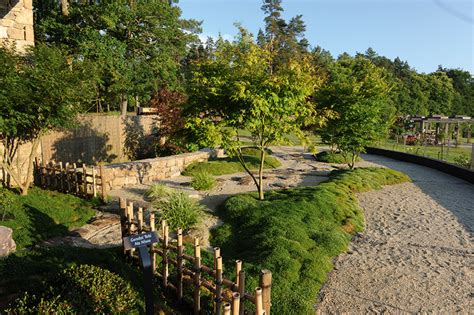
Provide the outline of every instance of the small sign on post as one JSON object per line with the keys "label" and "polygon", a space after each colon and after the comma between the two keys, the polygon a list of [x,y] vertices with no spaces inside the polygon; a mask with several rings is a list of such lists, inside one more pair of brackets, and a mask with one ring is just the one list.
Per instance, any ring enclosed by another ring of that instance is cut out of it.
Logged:
{"label": "small sign on post", "polygon": [[147,246],[159,241],[157,233],[154,231],[151,232],[143,233],[123,238],[124,249],[129,250],[135,248],[139,248],[140,259],[142,267],[144,280],[144,288],[146,308],[146,315],[152,315],[154,312],[154,303],[153,296],[152,277],[153,279],[152,263],[149,252]]}

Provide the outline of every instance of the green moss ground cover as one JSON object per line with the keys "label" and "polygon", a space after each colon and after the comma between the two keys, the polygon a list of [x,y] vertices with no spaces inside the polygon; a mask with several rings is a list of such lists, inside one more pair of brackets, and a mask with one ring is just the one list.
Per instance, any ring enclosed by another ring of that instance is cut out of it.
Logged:
{"label": "green moss ground cover", "polygon": [[409,177],[394,170],[378,168],[358,169],[333,172],[329,180],[317,186],[267,192],[265,201],[259,201],[255,193],[237,195],[229,198],[220,212],[225,224],[212,232],[212,242],[214,246],[221,246],[223,257],[229,260],[228,265],[235,259],[243,259],[248,276],[247,281],[248,291],[257,286],[257,276],[261,269],[271,269],[274,280],[272,290],[272,312],[279,314],[314,314],[314,306],[318,292],[325,281],[327,273],[333,268],[332,258],[345,251],[354,233],[362,230],[364,226],[363,212],[358,203],[355,193],[378,189],[385,185],[394,184],[409,181]]}
{"label": "green moss ground cover", "polygon": [[[220,158],[207,161],[209,162],[192,163],[182,174],[186,176],[193,176],[200,173],[206,173],[215,176],[244,172],[246,172],[236,157],[233,158],[227,157],[225,158]],[[245,149],[243,151],[244,159],[248,167],[252,170],[257,170],[260,164],[259,152],[254,149]],[[269,155],[266,155],[264,165],[265,170],[266,169],[276,168],[282,165],[279,160]]]}
{"label": "green moss ground cover", "polygon": [[78,198],[73,196],[50,191],[46,191],[36,188],[32,188],[27,196],[14,195],[14,207],[5,221],[0,221],[0,224],[12,228],[14,232],[13,237],[16,243],[18,250],[24,248],[53,237],[67,235],[70,229],[76,228],[85,224],[96,213],[93,209],[96,203]]}

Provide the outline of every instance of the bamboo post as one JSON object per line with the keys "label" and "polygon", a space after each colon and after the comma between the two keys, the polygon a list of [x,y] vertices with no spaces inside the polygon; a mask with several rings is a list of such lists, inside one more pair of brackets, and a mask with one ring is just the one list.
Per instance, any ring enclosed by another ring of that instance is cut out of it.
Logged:
{"label": "bamboo post", "polygon": [[163,229],[163,235],[162,244],[163,248],[162,267],[162,273],[163,287],[165,290],[168,286],[168,271],[169,273],[168,264],[168,255],[169,235],[169,229],[168,225],[165,225]]}
{"label": "bamboo post", "polygon": [[178,300],[181,301],[183,297],[183,235],[182,230],[183,229],[179,228],[177,234],[177,282]]}
{"label": "bamboo post", "polygon": [[87,179],[87,168],[86,164],[83,164],[83,191],[84,197],[87,197],[88,192]]}
{"label": "bamboo post", "polygon": [[224,315],[231,315],[231,305],[229,303],[225,303],[224,306]]}
{"label": "bamboo post", "polygon": [[221,256],[220,253],[220,248],[218,247],[214,247],[214,273],[217,269],[217,258]]}
{"label": "bamboo post", "polygon": [[45,164],[42,160],[41,162],[41,176],[40,174],[41,182],[41,186],[42,188],[46,188],[46,173],[45,175],[46,169]]}
{"label": "bamboo post", "polygon": [[64,173],[63,164],[60,160],[59,165],[60,172],[59,177],[59,181],[60,191],[63,192],[64,192]]}
{"label": "bamboo post", "polygon": [[70,186],[69,169],[69,164],[70,163],[66,162],[65,167],[65,188],[68,193],[70,193]]}
{"label": "bamboo post", "polygon": [[195,269],[194,282],[194,313],[195,315],[199,314],[201,310],[200,300],[200,296],[201,274],[201,252],[199,242],[199,238],[195,238],[194,241],[194,260],[195,264],[194,265]]}
{"label": "bamboo post", "polygon": [[79,195],[79,185],[78,176],[77,167],[76,163],[73,163],[73,173],[74,171],[73,175],[75,184],[75,187],[76,195]]}
{"label": "bamboo post", "polygon": [[[216,264],[215,267],[215,283],[216,287],[215,292],[215,314],[220,315],[221,313],[221,307],[222,301],[221,297],[222,293],[222,257],[218,256],[220,257],[215,257]],[[220,256],[220,250],[221,249],[217,248],[217,252]],[[216,250],[215,253],[216,255]]]}
{"label": "bamboo post", "polygon": [[240,260],[236,260],[236,279],[235,283],[236,283],[238,287],[239,283],[240,272],[242,269],[242,261]]}
{"label": "bamboo post", "polygon": [[101,165],[99,167],[99,173],[101,181],[101,192],[102,196],[101,196],[103,201],[107,200],[106,199],[107,193],[106,181],[104,167],[105,166]]}
{"label": "bamboo post", "polygon": [[97,196],[97,188],[96,184],[97,186],[96,175],[96,169],[93,165],[92,168],[92,185],[93,197],[96,198]]}
{"label": "bamboo post", "polygon": [[[134,209],[133,202],[129,202],[127,209],[127,226],[128,236],[132,235],[133,234],[132,231],[134,216]],[[129,252],[129,258],[132,259],[133,259],[134,249],[130,249]]]}
{"label": "bamboo post", "polygon": [[258,286],[255,290],[255,301],[256,315],[263,315],[263,306],[262,293],[262,289],[259,287]]}
{"label": "bamboo post", "polygon": [[240,294],[237,292],[233,292],[232,297],[232,315],[239,315],[240,299]]}
{"label": "bamboo post", "polygon": [[141,207],[138,208],[137,217],[138,229],[138,233],[141,233],[143,229],[143,208]]}
{"label": "bamboo post", "polygon": [[[119,198],[120,218],[121,229],[122,243],[122,247],[123,245],[123,238],[127,236],[128,233],[126,229],[127,221],[127,204],[126,199],[121,197],[122,198]],[[127,252],[124,247],[123,249],[123,253],[125,256]]]}
{"label": "bamboo post", "polygon": [[240,305],[239,309],[240,315],[244,315],[245,307],[244,303],[245,301],[245,272],[244,270],[240,270],[239,273],[239,279],[238,286],[240,298]]}
{"label": "bamboo post", "polygon": [[259,285],[262,289],[262,294],[263,308],[265,312],[266,315],[270,315],[271,301],[271,291],[272,279],[272,275],[271,271],[265,269],[263,270],[262,270],[260,274]]}
{"label": "bamboo post", "polygon": [[[150,254],[152,265],[152,270],[153,274],[155,273],[156,269],[156,254],[153,250],[154,248],[154,244],[151,244],[150,249]],[[149,217],[149,221],[150,231],[153,232],[156,230],[155,223],[155,213],[153,212],[151,212]]]}

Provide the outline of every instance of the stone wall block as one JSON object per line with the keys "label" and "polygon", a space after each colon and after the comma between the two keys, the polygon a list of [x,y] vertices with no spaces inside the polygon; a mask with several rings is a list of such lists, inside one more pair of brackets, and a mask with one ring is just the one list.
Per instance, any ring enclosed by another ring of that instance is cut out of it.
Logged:
{"label": "stone wall block", "polygon": [[24,30],[20,29],[12,28],[10,28],[7,30],[8,36],[10,39],[23,40],[25,39],[25,35]]}

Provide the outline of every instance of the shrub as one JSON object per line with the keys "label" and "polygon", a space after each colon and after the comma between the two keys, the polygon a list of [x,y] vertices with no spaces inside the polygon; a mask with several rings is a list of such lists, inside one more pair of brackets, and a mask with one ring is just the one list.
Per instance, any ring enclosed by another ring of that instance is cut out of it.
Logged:
{"label": "shrub", "polygon": [[193,175],[193,178],[191,184],[192,187],[197,190],[209,190],[215,187],[216,183],[216,181],[213,176],[209,174],[206,172],[198,172]]}
{"label": "shrub", "polygon": [[20,208],[21,206],[16,197],[14,193],[7,189],[2,187],[0,187],[0,219],[1,221],[5,221],[7,219],[13,219],[14,217],[14,210]]}
{"label": "shrub", "polygon": [[184,192],[172,190],[172,192],[164,196],[153,199],[152,204],[154,208],[159,210],[159,220],[166,220],[172,230],[180,228],[184,230],[188,230],[197,224],[202,216],[204,207],[198,203],[198,201],[192,198]]}
{"label": "shrub", "polygon": [[465,168],[469,168],[471,163],[470,158],[464,153],[463,153],[454,158],[454,162],[455,164]]}
{"label": "shrub", "polygon": [[62,314],[66,313],[95,314],[99,313],[106,314],[125,313],[135,309],[137,302],[138,294],[134,291],[130,285],[117,275],[105,269],[90,265],[79,265],[70,267],[61,271],[54,279],[47,283],[41,296],[31,296],[27,293],[21,298],[14,302],[14,306],[8,311],[14,314],[33,313],[55,313]]}
{"label": "shrub", "polygon": [[[318,161],[328,163],[343,164],[347,163],[347,159],[339,152],[331,151],[323,151],[321,152],[320,152],[315,155],[315,159]],[[355,161],[359,161],[361,157],[357,157]],[[351,158],[351,154],[348,158],[349,159]]]}

